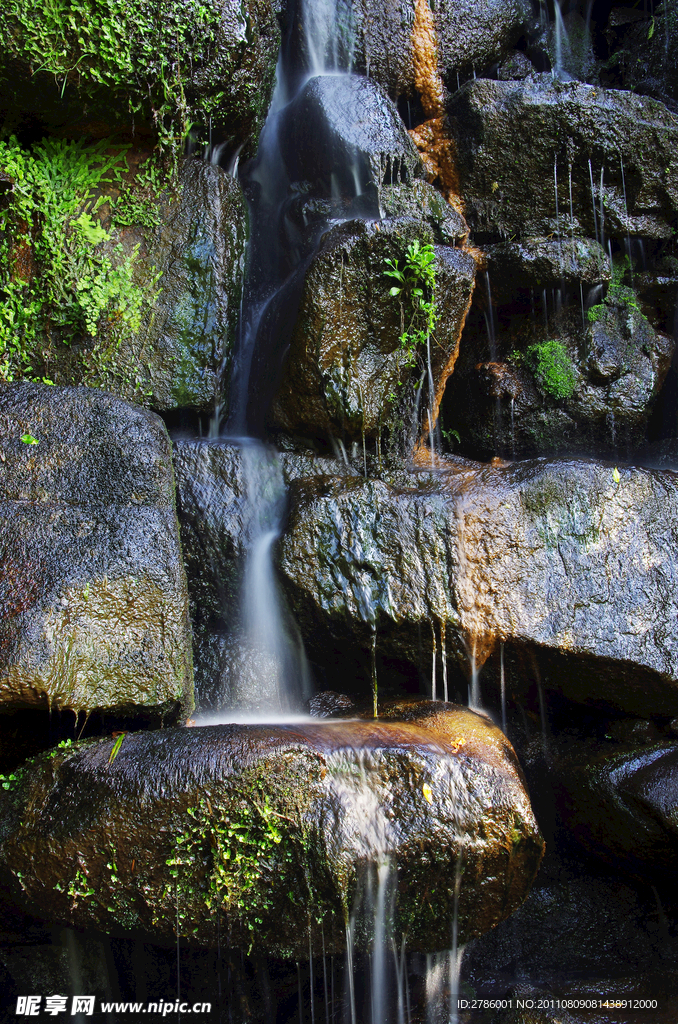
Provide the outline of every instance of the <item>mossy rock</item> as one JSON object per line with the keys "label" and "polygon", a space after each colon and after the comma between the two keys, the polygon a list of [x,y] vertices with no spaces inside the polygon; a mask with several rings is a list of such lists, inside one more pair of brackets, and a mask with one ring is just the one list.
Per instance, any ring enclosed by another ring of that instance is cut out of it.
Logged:
{"label": "mossy rock", "polygon": [[209,0],[205,2],[172,0],[161,11],[144,0],[85,2],[74,9],[66,0],[36,4],[13,0],[5,12],[6,29],[0,54],[1,112],[7,131],[26,127],[73,136],[84,135],[105,136],[116,132],[159,136],[163,148],[178,154],[190,130],[207,140],[211,131],[219,131],[253,151],[269,104],[280,40],[277,5],[266,0]]}
{"label": "mossy rock", "polygon": [[[127,735],[115,754],[112,740],[88,742],[42,756],[18,772],[0,807],[0,862],[2,874],[29,907],[54,920],[115,931],[135,929],[171,941],[177,933],[195,944],[216,945],[220,931],[232,946],[299,959],[308,958],[310,933],[313,948],[339,955],[345,949],[346,927],[354,902],[371,874],[390,866],[389,890],[394,898],[393,936],[406,935],[409,949],[446,948],[457,891],[460,941],[482,933],[512,912],[525,898],[541,861],[543,846],[512,747],[498,729],[468,709],[426,702],[423,707],[384,709],[388,720],[283,726],[206,726]],[[370,949],[372,922],[368,913],[355,926],[355,947]]]}

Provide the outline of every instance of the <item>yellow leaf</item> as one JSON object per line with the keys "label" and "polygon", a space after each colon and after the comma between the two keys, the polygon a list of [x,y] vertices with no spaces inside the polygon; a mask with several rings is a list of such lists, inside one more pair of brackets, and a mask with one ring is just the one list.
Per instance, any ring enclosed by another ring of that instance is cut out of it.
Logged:
{"label": "yellow leaf", "polygon": [[426,800],[429,804],[433,804],[433,794],[431,786],[427,783],[424,783],[422,787],[422,792]]}

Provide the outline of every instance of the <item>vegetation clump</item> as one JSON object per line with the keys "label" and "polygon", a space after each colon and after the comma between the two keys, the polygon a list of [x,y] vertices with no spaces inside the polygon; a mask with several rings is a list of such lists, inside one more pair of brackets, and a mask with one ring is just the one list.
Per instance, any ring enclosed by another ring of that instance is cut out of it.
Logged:
{"label": "vegetation clump", "polygon": [[550,339],[540,344],[532,344],[526,351],[525,362],[532,371],[543,391],[555,399],[566,399],[571,397],[575,390],[577,381],[576,373],[574,365],[563,342],[556,339]]}
{"label": "vegetation clump", "polygon": [[627,328],[633,333],[635,319],[647,323],[647,319],[640,308],[637,295],[633,288],[624,283],[625,276],[631,271],[631,263],[627,255],[622,261],[613,262],[611,280],[603,303],[590,307],[587,312],[587,318],[590,324],[601,321],[609,308],[619,308],[626,312]]}
{"label": "vegetation clump", "polygon": [[102,89],[108,93],[108,108],[150,121],[158,135],[162,147],[176,152],[196,120],[206,121],[213,109],[217,109],[223,94],[217,89],[199,98],[194,87],[195,70],[216,48],[221,9],[213,0],[186,3],[181,0],[166,0],[161,9],[140,0],[19,0],[9,0],[5,7],[4,62],[17,61],[28,66],[32,75],[40,71],[53,75],[63,95],[69,84],[87,92]]}
{"label": "vegetation clump", "polygon": [[[34,379],[39,365],[44,373],[54,344],[70,345],[78,336],[95,339],[83,359],[90,359],[90,383],[98,383],[97,376],[125,337],[139,332],[143,315],[156,296],[156,276],[143,288],[134,280],[139,246],[125,252],[116,227],[136,220],[151,227],[156,203],[149,201],[148,177],[152,177],[159,188],[157,172],[145,171],[137,185],[126,185],[122,174],[127,171],[124,147],[112,148],[107,140],[88,147],[83,142],[48,138],[27,149],[14,137],[0,143],[0,170],[11,184],[0,206],[0,380],[10,381],[23,377]],[[100,211],[105,204],[112,213],[109,227],[104,227]],[[112,197],[110,186],[115,183],[120,196]]]}

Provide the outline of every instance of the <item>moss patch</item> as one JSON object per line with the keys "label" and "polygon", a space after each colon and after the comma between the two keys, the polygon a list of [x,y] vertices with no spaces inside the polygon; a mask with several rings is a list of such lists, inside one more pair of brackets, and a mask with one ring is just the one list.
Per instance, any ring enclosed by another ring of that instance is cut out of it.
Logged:
{"label": "moss patch", "polygon": [[[0,381],[39,377],[49,384],[49,366],[55,346],[70,346],[77,337],[89,338],[83,383],[106,384],[106,369],[122,340],[136,334],[156,295],[157,276],[150,272],[143,287],[138,284],[135,273],[139,246],[125,252],[120,240],[120,230],[133,219],[152,227],[155,207],[153,197],[162,189],[163,175],[154,165],[145,168],[132,184],[126,178],[125,148],[113,148],[105,141],[88,147],[79,141],[47,139],[26,150],[15,138],[0,142],[0,170],[11,184],[0,206]],[[103,212],[113,214],[104,228]]]}

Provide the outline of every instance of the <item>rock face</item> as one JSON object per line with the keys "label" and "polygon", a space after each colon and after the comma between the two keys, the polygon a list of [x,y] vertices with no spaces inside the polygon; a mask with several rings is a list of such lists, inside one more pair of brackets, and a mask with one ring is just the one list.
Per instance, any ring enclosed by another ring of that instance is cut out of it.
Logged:
{"label": "rock face", "polygon": [[611,466],[539,460],[515,466],[464,470],[426,480],[426,486],[390,487],[384,482],[330,478],[293,483],[290,522],[280,548],[280,567],[311,658],[327,670],[327,686],[337,685],[346,669],[342,649],[362,650],[367,665],[374,634],[379,655],[415,668],[431,640],[465,667],[474,649],[480,660],[499,640],[534,653],[542,666],[553,663],[546,684],[577,700],[607,703],[642,716],[650,706],[658,714],[675,714],[678,709],[675,563],[678,539],[674,509],[677,483],[673,473],[620,469],[618,482]]}
{"label": "rock face", "polygon": [[[345,941],[345,920],[374,863],[381,865],[379,878],[396,897],[394,935],[407,930],[409,949],[440,947],[448,942],[456,878],[460,870],[459,919],[461,942],[490,928],[523,902],[540,863],[543,847],[510,743],[485,719],[464,708],[428,704],[390,709],[390,714],[407,720],[276,726],[223,726],[129,734],[112,761],[112,741],[96,741],[44,757],[21,771],[0,812],[0,862],[5,876],[20,874],[24,899],[33,907],[60,920],[102,928],[136,928],[171,941],[175,929],[199,944],[216,944],[218,915],[232,945],[249,947],[254,930],[258,950],[303,959],[308,956],[308,933],[298,922],[311,906],[313,947],[322,940],[316,918],[322,919],[327,952],[341,952]],[[372,921],[357,924],[355,945],[370,947]]]}
{"label": "rock face", "polygon": [[[487,69],[511,48],[521,34],[529,10],[518,0],[487,0],[471,5],[454,0],[445,0],[433,10],[433,23],[437,45],[437,70],[451,89],[457,87],[456,74],[467,75]],[[355,66],[377,81],[394,97],[415,95],[415,32],[417,0],[376,5],[367,0],[353,5],[356,36]]]}
{"label": "rock face", "polygon": [[[569,168],[571,164],[574,227],[595,238],[602,226],[605,237],[633,235],[668,239],[678,207],[678,129],[672,115],[662,104],[647,98],[572,82],[555,82],[550,75],[539,75],[522,82],[481,80],[468,83],[449,100],[448,109],[451,127],[456,141],[457,163],[468,221],[473,230],[511,234],[569,232]],[[558,163],[558,218],[556,208],[554,161]],[[604,220],[600,224],[601,203]]]}
{"label": "rock face", "polygon": [[[149,244],[145,264],[161,275],[158,281],[160,294],[141,336],[138,360],[146,388],[151,392],[147,399],[156,409],[191,408],[212,411],[228,374],[232,349],[237,329],[248,232],[245,200],[239,182],[219,168],[200,160],[186,160],[182,166],[179,182],[180,196],[163,213],[160,226]],[[121,351],[119,359],[131,361],[132,352]]]}
{"label": "rock face", "polygon": [[[458,431],[464,453],[485,459],[497,454],[511,458],[551,453],[569,454],[608,450],[612,458],[615,446],[630,450],[641,445],[657,398],[666,379],[675,347],[673,337],[655,329],[641,310],[636,294],[625,288],[626,297],[617,298],[610,292],[605,302],[590,309],[583,325],[581,308],[574,306],[551,314],[547,325],[529,316],[530,300],[526,291],[510,304],[488,311],[487,300],[470,313],[460,345],[460,354],[443,400],[443,422]],[[494,332],[488,339],[487,320],[492,315]],[[505,290],[511,279],[503,276]]]}
{"label": "rock face", "polygon": [[[372,80],[346,75],[324,75],[312,78],[283,112],[279,130],[287,173],[292,181],[311,181],[328,196],[336,189],[350,196],[370,188],[379,190],[383,183],[410,183],[417,177],[423,177],[423,167],[416,149],[393,103],[382,89]],[[335,177],[342,172],[346,174],[346,180]]]}
{"label": "rock face", "polygon": [[133,0],[122,9],[111,9],[88,3],[83,7],[77,32],[71,31],[66,22],[44,10],[27,12],[19,4],[8,16],[6,42],[0,57],[4,122],[11,131],[23,119],[36,118],[50,130],[71,134],[111,135],[114,129],[132,129],[142,121],[142,129],[159,132],[167,146],[173,130],[182,139],[192,126],[206,131],[212,114],[212,128],[224,127],[226,134],[253,149],[270,101],[280,37],[277,4],[261,0],[211,0],[200,6],[172,2],[161,18],[143,4]]}
{"label": "rock face", "polygon": [[192,664],[186,586],[176,519],[170,443],[162,421],[152,413],[128,405],[110,395],[88,389],[22,384],[0,390],[0,493],[3,507],[0,570],[0,699],[3,709],[59,707],[80,711],[111,709],[122,715],[137,712],[173,716],[192,707]]}
{"label": "rock face", "polygon": [[[393,281],[385,275],[387,259],[395,260],[403,268],[408,244],[434,242],[442,237],[463,240],[466,227],[458,214],[433,202],[431,186],[421,184],[408,195],[404,187],[392,191],[386,198],[386,211],[396,214],[379,222],[352,221],[328,230],[306,274],[299,310],[279,390],[272,407],[271,422],[276,428],[312,436],[336,436],[349,441],[360,441],[363,436],[373,438],[400,422],[400,433],[417,435],[421,413],[412,420],[412,408],[425,402],[417,402],[414,386],[427,371],[426,354],[421,346],[411,362],[399,339],[410,312],[388,293]],[[435,245],[436,297],[440,318],[431,347],[431,375],[434,386],[426,391],[436,410],[446,381],[453,367],[474,283],[475,263],[470,254],[449,245]]]}
{"label": "rock face", "polygon": [[[54,340],[46,364],[35,364],[57,384],[95,384],[106,387],[126,399],[151,405],[159,411],[186,407],[210,412],[214,407],[221,383],[227,380],[238,319],[248,229],[246,205],[239,183],[222,169],[197,158],[182,161],[177,183],[153,197],[152,204],[158,225],[148,229],[137,223],[118,229],[114,214],[106,222],[111,236],[105,247],[114,264],[119,251],[130,257],[138,245],[134,276],[149,296],[149,307],[138,331],[127,333],[117,345],[108,344],[102,327],[94,340],[84,333],[67,344]],[[98,345],[104,350],[93,368],[90,350]],[[120,198],[116,189],[109,189],[114,203]]]}

